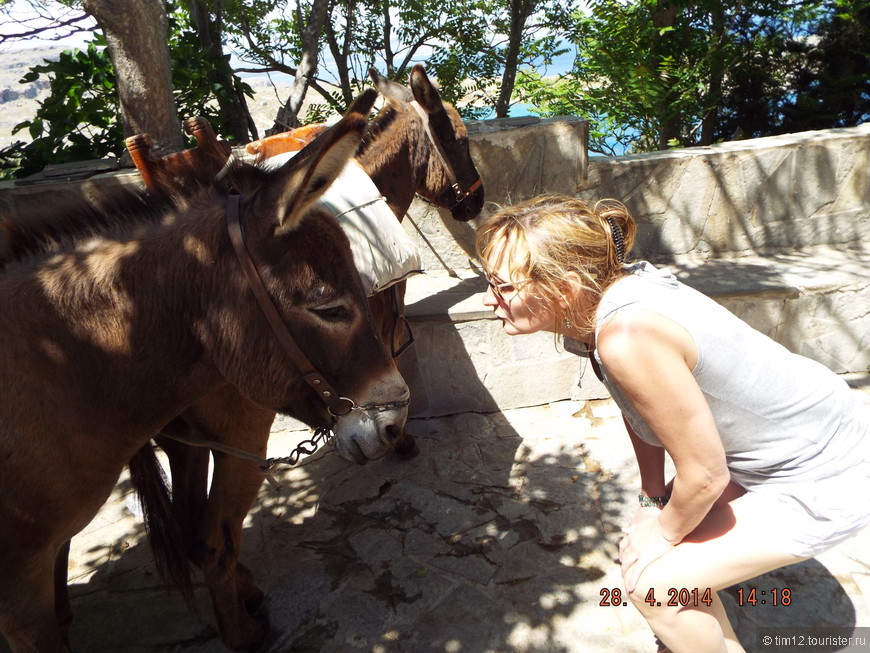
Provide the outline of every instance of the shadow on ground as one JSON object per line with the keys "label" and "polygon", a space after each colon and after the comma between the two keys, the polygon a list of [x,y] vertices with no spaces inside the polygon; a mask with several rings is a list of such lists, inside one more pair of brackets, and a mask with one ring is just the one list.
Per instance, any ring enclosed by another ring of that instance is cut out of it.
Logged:
{"label": "shadow on ground", "polygon": [[[616,557],[620,528],[635,504],[636,481],[627,442],[614,417],[609,428],[571,412],[545,415],[548,408],[410,420],[422,453],[410,463],[390,458],[358,468],[328,450],[279,475],[285,488],[276,493],[266,484],[246,523],[241,556],[268,595],[266,606],[274,629],[265,651],[323,652],[361,650],[375,653],[433,651],[475,653],[511,651],[559,653],[654,650],[652,634],[630,606],[600,605],[620,587]],[[139,523],[126,509],[123,483],[111,502],[72,547],[79,568],[92,568],[93,574],[71,582],[74,650],[91,653],[222,652],[205,588],[196,586],[196,613],[190,613],[178,595],[161,589]],[[722,594],[744,646],[753,651],[756,627],[819,624],[847,627],[855,625],[855,608],[840,583],[819,561],[808,561],[743,583],[743,589],[791,588],[793,601],[787,606],[736,604],[736,587]],[[113,511],[124,516],[113,520],[105,515]]]}
{"label": "shadow on ground", "polygon": [[[600,507],[622,503],[620,487],[601,483],[601,468],[589,470],[582,440],[557,434],[528,446],[501,414],[469,414],[411,422],[422,453],[410,463],[390,458],[361,468],[348,463],[330,451],[279,475],[285,489],[277,494],[266,485],[245,526],[243,558],[265,590],[274,633],[268,651],[389,650],[530,650],[569,651],[553,634],[553,621],[570,617],[579,604],[598,600],[605,565],[612,563],[618,515]],[[71,585],[75,619],[72,639],[78,651],[221,651],[204,590],[197,588],[198,617],[189,615],[178,597],[158,588],[146,544],[133,529],[111,547],[122,555],[103,563],[85,585]]]}

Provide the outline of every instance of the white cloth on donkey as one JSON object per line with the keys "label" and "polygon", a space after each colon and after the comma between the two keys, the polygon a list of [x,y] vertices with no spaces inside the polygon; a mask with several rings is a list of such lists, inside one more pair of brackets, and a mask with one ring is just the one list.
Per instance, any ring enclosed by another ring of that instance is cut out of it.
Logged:
{"label": "white cloth on donkey", "polygon": [[363,169],[354,161],[350,161],[321,198],[320,204],[324,205],[338,217],[349,239],[355,262],[367,293],[372,295],[414,274],[423,273],[423,268],[419,250],[410,239],[399,221],[374,183]]}
{"label": "white cloth on donkey", "polygon": [[[407,234],[375,184],[359,164],[351,160],[323,195],[319,202],[337,217],[348,237],[356,266],[367,294],[372,295],[415,274],[424,273],[419,250]],[[280,166],[288,160],[295,152],[278,155],[266,160],[262,165],[270,168]]]}

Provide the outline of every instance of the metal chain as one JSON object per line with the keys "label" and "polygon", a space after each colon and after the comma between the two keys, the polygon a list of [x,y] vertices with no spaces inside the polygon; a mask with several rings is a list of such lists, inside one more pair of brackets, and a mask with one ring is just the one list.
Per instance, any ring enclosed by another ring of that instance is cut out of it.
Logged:
{"label": "metal chain", "polygon": [[380,404],[371,404],[355,405],[351,410],[358,410],[380,412],[406,407],[410,404],[410,400],[403,400],[401,401],[388,402]]}
{"label": "metal chain", "polygon": [[[321,447],[332,443],[335,437],[331,425],[317,428],[311,438],[300,442],[288,456],[267,458],[263,458],[251,453],[216,441],[192,438],[175,434],[160,433],[162,437],[169,438],[190,446],[206,448],[255,462],[274,488],[280,489],[280,485],[272,475],[275,467],[282,464],[293,466],[297,464],[303,455],[312,455]],[[351,404],[349,411],[356,410],[382,412],[404,407],[409,405],[410,400],[395,401],[378,404],[371,404],[357,405],[349,400]]]}
{"label": "metal chain", "polygon": [[268,477],[277,465],[284,464],[292,466],[297,464],[303,455],[310,455],[316,452],[321,445],[328,445],[334,440],[335,434],[330,427],[320,427],[314,431],[314,435],[309,440],[304,440],[297,445],[290,455],[282,457],[274,457],[266,459],[260,464],[260,471]]}
{"label": "metal chain", "polygon": [[335,435],[330,426],[316,428],[314,434],[310,439],[301,441],[289,455],[282,457],[263,458],[251,453],[216,441],[191,438],[184,436],[161,433],[161,436],[180,442],[189,446],[201,447],[231,455],[256,463],[260,471],[274,490],[279,491],[282,487],[272,473],[278,465],[284,464],[291,465],[296,465],[303,455],[310,455],[314,453],[322,446],[332,443]]}

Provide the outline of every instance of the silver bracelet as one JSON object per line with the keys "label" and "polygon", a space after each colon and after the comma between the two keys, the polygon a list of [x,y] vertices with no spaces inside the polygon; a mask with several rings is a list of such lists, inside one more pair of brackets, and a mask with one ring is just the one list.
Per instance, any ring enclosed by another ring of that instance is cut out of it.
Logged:
{"label": "silver bracelet", "polygon": [[669,496],[653,497],[647,497],[639,493],[638,497],[639,503],[641,507],[650,507],[663,508],[667,503],[669,499]]}

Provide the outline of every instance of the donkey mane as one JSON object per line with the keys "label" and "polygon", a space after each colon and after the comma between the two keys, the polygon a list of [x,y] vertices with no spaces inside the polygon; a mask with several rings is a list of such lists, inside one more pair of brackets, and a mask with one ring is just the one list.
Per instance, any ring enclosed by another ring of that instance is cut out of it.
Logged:
{"label": "donkey mane", "polygon": [[225,189],[235,189],[242,193],[254,191],[270,181],[271,177],[280,175],[280,167],[270,168],[265,168],[247,163],[234,155],[228,162],[225,167],[218,175],[213,185],[218,184]]}
{"label": "donkey mane", "polygon": [[370,120],[361,142],[356,152],[356,157],[359,157],[365,153],[395,121],[398,117],[399,113],[396,107],[390,104],[389,103]]}
{"label": "donkey mane", "polygon": [[[158,223],[169,213],[180,208],[196,196],[209,191],[209,183],[201,182],[178,193],[152,192],[136,186],[116,186],[100,190],[95,202],[82,195],[62,198],[59,206],[53,206],[50,210],[35,206],[13,213],[0,214],[0,272],[16,264],[24,264],[35,258],[69,249],[90,237],[102,235],[121,235],[140,225]],[[227,164],[220,185],[242,191],[253,190],[268,182],[274,171],[265,171],[235,158]]]}
{"label": "donkey mane", "polygon": [[0,271],[16,263],[24,263],[33,258],[65,249],[91,236],[127,228],[137,224],[158,222],[167,211],[176,205],[176,201],[168,195],[150,195],[139,188],[120,186],[101,191],[97,204],[82,196],[62,198],[60,205],[47,210],[43,207],[34,207],[11,214],[0,214]]}

